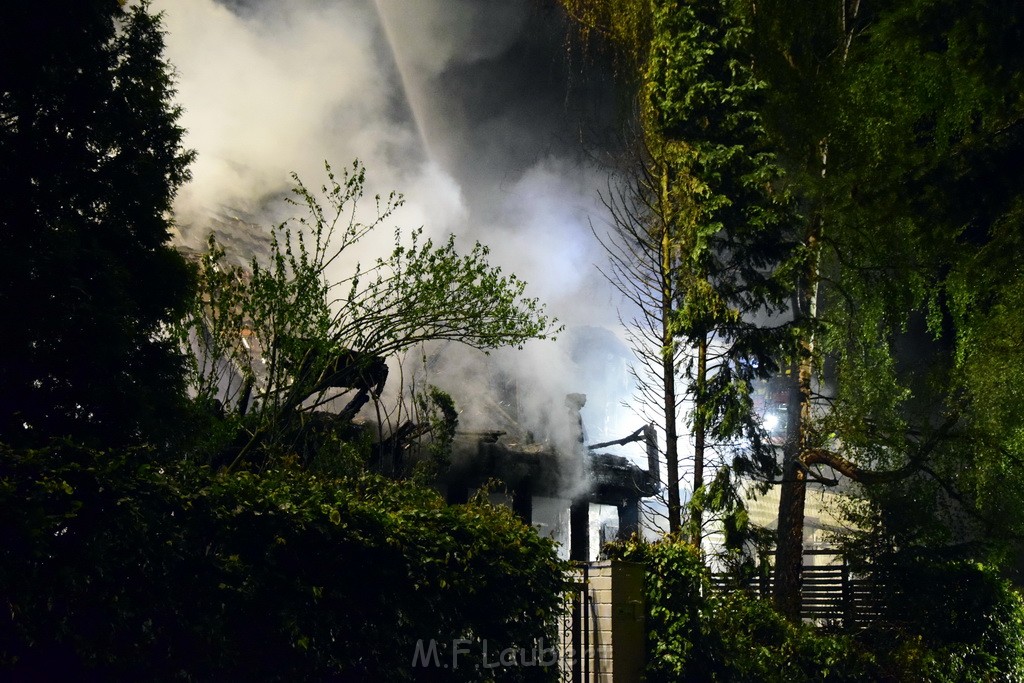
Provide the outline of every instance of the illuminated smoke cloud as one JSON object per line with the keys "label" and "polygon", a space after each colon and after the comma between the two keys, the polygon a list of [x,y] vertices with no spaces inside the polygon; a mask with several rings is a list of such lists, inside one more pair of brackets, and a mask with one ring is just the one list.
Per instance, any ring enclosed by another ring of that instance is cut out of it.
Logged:
{"label": "illuminated smoke cloud", "polygon": [[[457,234],[464,247],[476,239],[492,247],[492,261],[529,282],[529,294],[547,301],[550,311],[568,325],[616,326],[616,299],[594,266],[604,257],[591,231],[590,216],[603,216],[596,190],[606,186],[607,173],[581,155],[577,122],[573,120],[562,43],[564,35],[555,15],[528,0],[293,0],[287,3],[268,0],[156,0],[155,9],[165,12],[169,60],[176,66],[187,144],[198,151],[193,180],[180,194],[176,209],[182,226],[200,226],[210,213],[235,208],[268,225],[281,219],[279,197],[288,189],[292,170],[313,186],[321,181],[323,160],[342,168],[358,157],[367,167],[370,194],[398,189],[408,202],[392,222],[409,229],[423,225],[429,235]],[[565,345],[531,343],[525,353],[499,353],[496,361],[519,376],[531,399],[525,413],[540,420],[570,392],[582,391],[595,374],[574,364]],[[393,235],[386,228],[357,255],[367,261],[388,251]]]}

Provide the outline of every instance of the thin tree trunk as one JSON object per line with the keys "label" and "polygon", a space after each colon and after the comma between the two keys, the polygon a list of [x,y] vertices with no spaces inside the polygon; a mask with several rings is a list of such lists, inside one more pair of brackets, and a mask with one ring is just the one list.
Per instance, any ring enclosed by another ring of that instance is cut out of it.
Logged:
{"label": "thin tree trunk", "polygon": [[[693,422],[694,436],[694,457],[693,488],[694,494],[703,486],[704,480],[705,447],[706,437],[706,424],[702,410],[705,403],[705,393],[707,377],[707,364],[708,344],[706,335],[701,337],[697,347],[697,361],[695,389],[696,390]],[[702,540],[702,509],[698,506],[692,506],[692,536],[693,544],[699,548]]]}
{"label": "thin tree trunk", "polygon": [[666,434],[666,464],[667,474],[669,530],[673,534],[679,532],[681,525],[681,507],[679,489],[678,437],[675,421],[676,409],[676,401],[674,367],[674,361],[671,355],[667,355],[663,360],[664,382],[664,408],[666,416],[665,426]]}
{"label": "thin tree trunk", "polygon": [[666,468],[667,472],[669,532],[674,534],[680,532],[681,522],[681,508],[679,490],[678,436],[676,423],[677,409],[677,400],[675,382],[675,368],[674,335],[670,324],[674,305],[672,298],[673,287],[672,246],[670,233],[668,168],[662,163],[660,178],[661,183],[660,194],[662,218],[661,273],[662,370],[663,374],[663,397],[666,440]]}

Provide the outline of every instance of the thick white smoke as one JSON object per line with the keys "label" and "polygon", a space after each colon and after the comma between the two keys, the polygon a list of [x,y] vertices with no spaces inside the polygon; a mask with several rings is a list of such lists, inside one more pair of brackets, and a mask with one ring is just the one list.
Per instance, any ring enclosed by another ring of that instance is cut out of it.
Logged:
{"label": "thick white smoke", "polygon": [[[188,145],[198,152],[191,183],[181,191],[175,210],[180,224],[200,229],[205,217],[226,207],[241,209],[267,225],[280,220],[281,203],[268,201],[288,191],[294,170],[312,187],[322,182],[324,159],[341,168],[358,157],[368,169],[369,194],[400,190],[408,202],[391,222],[409,229],[421,226],[432,236],[455,233],[465,247],[476,239],[492,247],[492,261],[529,282],[528,294],[545,300],[551,313],[568,325],[617,326],[616,299],[595,266],[605,258],[591,231],[590,218],[604,215],[596,191],[606,185],[607,173],[583,160],[566,124],[557,40],[545,48],[527,34],[536,30],[535,6],[526,0],[376,0],[230,0],[155,0],[154,7],[164,13],[168,59],[175,65]],[[596,383],[570,357],[565,345],[537,342],[521,353],[498,353],[501,363],[519,377],[527,399],[523,417],[550,422],[551,406],[561,406],[565,395]],[[368,261],[389,251],[393,234],[387,227],[366,244],[359,258]],[[626,413],[622,434],[635,428]],[[474,400],[465,389],[457,399]]]}

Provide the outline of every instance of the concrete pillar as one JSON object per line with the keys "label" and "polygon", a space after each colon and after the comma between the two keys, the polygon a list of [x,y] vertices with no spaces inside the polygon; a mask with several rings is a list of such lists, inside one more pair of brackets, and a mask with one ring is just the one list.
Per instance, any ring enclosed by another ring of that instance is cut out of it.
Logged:
{"label": "concrete pillar", "polygon": [[625,539],[639,533],[639,500],[634,498],[625,500],[617,509],[618,513],[619,530],[618,532],[619,538]]}
{"label": "concrete pillar", "polygon": [[529,478],[525,478],[516,487],[513,494],[512,506],[514,511],[525,524],[532,525],[533,507],[533,481]]}
{"label": "concrete pillar", "polygon": [[603,561],[589,564],[589,625],[587,660],[582,666],[584,683],[640,683],[645,662],[645,645],[643,589],[644,567],[638,564],[615,561]]}
{"label": "concrete pillar", "polygon": [[589,499],[577,499],[570,504],[570,560],[584,562],[589,561],[590,557],[589,540]]}
{"label": "concrete pillar", "polygon": [[468,503],[468,488],[463,482],[449,482],[446,488],[446,502],[450,505]]}
{"label": "concrete pillar", "polygon": [[648,461],[648,474],[653,481],[660,482],[660,453],[658,443],[657,430],[652,422],[644,426],[644,433],[645,443]]}

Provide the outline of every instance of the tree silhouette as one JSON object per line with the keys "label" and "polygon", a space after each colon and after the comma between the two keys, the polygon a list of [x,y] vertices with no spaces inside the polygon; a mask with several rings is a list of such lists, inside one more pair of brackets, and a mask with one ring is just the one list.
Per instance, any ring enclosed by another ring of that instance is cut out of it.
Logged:
{"label": "tree silhouette", "polygon": [[175,191],[187,178],[192,153],[183,149],[171,69],[162,57],[163,37],[158,18],[143,5],[125,6],[116,0],[92,0],[61,4],[5,3],[0,13],[0,223],[0,318],[4,323],[0,371],[0,438],[14,444],[32,444],[63,436],[107,444],[132,441],[155,431],[184,395],[180,351],[161,334],[162,327],[178,315],[188,297],[189,277],[184,261],[167,245],[170,210]]}

